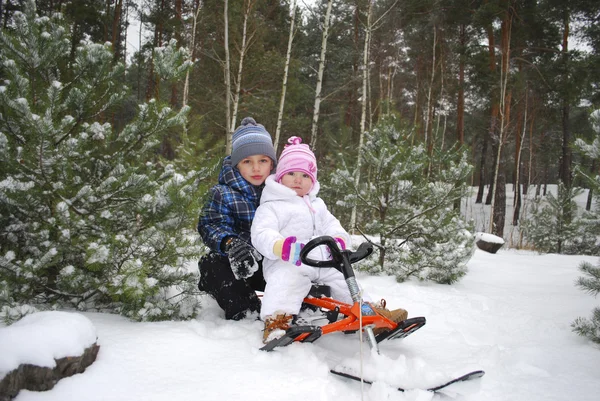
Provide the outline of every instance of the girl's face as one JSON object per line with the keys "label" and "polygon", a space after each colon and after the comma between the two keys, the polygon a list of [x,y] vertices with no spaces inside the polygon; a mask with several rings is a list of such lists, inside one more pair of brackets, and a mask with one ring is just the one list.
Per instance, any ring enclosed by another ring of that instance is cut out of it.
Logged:
{"label": "girl's face", "polygon": [[311,177],[307,174],[303,172],[299,171],[289,172],[283,175],[280,180],[281,184],[296,191],[297,196],[303,196],[307,194],[312,189],[313,183]]}
{"label": "girl's face", "polygon": [[237,165],[237,168],[240,172],[243,178],[251,184],[257,186],[262,185],[271,172],[273,166],[273,162],[268,156],[262,155],[253,155],[241,160]]}

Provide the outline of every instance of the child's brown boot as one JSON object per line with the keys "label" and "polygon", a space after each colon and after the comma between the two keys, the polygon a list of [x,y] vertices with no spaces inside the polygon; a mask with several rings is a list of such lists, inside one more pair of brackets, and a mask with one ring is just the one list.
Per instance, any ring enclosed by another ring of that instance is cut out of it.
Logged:
{"label": "child's brown boot", "polygon": [[[399,308],[391,311],[386,308],[386,303],[383,299],[377,304],[373,305],[376,312],[393,321],[397,324],[407,319],[409,313],[405,309]],[[389,330],[388,328],[377,328],[373,329],[374,336]]]}
{"label": "child's brown boot", "polygon": [[267,316],[264,321],[263,342],[265,344],[275,339],[282,337],[290,326],[293,316],[285,314],[275,314],[277,315]]}

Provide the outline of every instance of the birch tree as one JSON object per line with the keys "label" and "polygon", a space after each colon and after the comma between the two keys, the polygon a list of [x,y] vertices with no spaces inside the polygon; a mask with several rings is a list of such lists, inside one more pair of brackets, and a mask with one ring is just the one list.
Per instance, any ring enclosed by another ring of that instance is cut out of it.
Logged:
{"label": "birch tree", "polygon": [[231,113],[231,90],[230,67],[230,62],[228,24],[228,0],[224,0],[224,43],[225,59],[224,74],[225,92],[226,114],[226,154],[230,154],[232,147]]}
{"label": "birch tree", "polygon": [[[369,63],[369,47],[371,35],[371,28],[372,12],[374,0],[369,0],[367,15],[367,23],[365,31],[365,37],[363,53],[363,62],[362,66],[363,70],[362,83],[361,110],[360,131],[359,138],[358,153],[360,156],[363,145],[366,120],[367,92],[368,71]],[[361,173],[361,158],[358,156],[354,180],[354,187],[359,189]],[[357,208],[358,206],[354,205],[351,214],[350,225],[352,232],[355,232]]]}
{"label": "birch tree", "polygon": [[249,47],[250,47],[254,33],[248,35],[247,30],[248,22],[255,0],[247,0],[245,3],[244,18],[242,34],[242,43],[239,51],[240,55],[237,77],[235,82],[236,86],[233,102],[233,112],[231,119],[229,132],[233,133],[236,127],[236,122],[240,99],[242,76],[245,56]]}
{"label": "birch tree", "polygon": [[313,111],[311,134],[311,146],[313,150],[316,148],[317,132],[320,109],[322,85],[325,63],[326,51],[328,39],[328,34],[333,0],[328,0],[327,8],[323,25],[323,29],[320,58],[315,95],[315,99]]}
{"label": "birch tree", "polygon": [[[190,45],[190,57],[189,62],[194,63],[195,61],[195,56],[196,36],[197,24],[199,15],[201,8],[200,1],[196,0],[194,3],[193,17],[192,24],[192,31]],[[187,106],[189,97],[189,87],[190,75],[191,71],[189,69],[186,73],[184,84],[182,100],[182,107]],[[187,132],[187,121],[183,126],[183,135],[184,143],[187,142],[188,137]]]}
{"label": "birch tree", "polygon": [[[500,80],[500,131],[498,137],[498,147],[496,155],[495,168],[495,172],[493,182],[490,213],[490,224],[489,228],[490,232],[501,237],[503,237],[505,204],[504,182],[499,181],[500,174],[504,174],[504,171],[500,172],[503,146],[508,123],[510,120],[510,111],[511,93],[508,89],[508,80],[510,73],[509,69],[510,65],[510,43],[512,23],[512,11],[507,8],[501,27],[502,46]],[[499,188],[499,184],[504,184]]]}
{"label": "birch tree", "polygon": [[[367,109],[367,104],[369,96],[369,73],[370,51],[372,32],[382,19],[386,16],[388,12],[394,8],[398,1],[396,1],[373,23],[372,23],[374,0],[369,0],[367,15],[367,23],[365,29],[365,38],[363,51],[362,70],[363,71],[362,78],[361,114],[358,152],[359,156],[364,142],[364,134],[366,129]],[[360,156],[358,157],[354,179],[354,184],[357,189],[360,184],[361,174],[360,170],[362,165]],[[352,209],[350,224],[351,230],[354,232],[356,224],[356,205]]]}
{"label": "birch tree", "polygon": [[284,109],[286,91],[287,87],[287,82],[292,45],[295,32],[294,33],[295,27],[296,0],[292,0],[291,7],[291,18],[288,42],[282,87],[276,129],[274,146],[276,152],[279,144]]}

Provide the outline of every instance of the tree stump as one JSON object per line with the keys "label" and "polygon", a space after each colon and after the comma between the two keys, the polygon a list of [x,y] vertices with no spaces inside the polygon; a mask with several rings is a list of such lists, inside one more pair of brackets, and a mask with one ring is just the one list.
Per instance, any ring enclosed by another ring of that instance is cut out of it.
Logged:
{"label": "tree stump", "polygon": [[492,254],[494,254],[503,246],[505,242],[502,238],[492,234],[484,233],[476,233],[475,238],[477,247],[482,250]]}
{"label": "tree stump", "polygon": [[56,365],[54,368],[42,367],[30,364],[22,364],[16,369],[10,372],[0,380],[0,401],[9,401],[17,396],[20,390],[23,389],[34,391],[44,391],[52,389],[60,379],[84,372],[86,368],[94,362],[98,353],[100,347],[96,343],[85,349],[81,356],[73,356],[55,359]]}

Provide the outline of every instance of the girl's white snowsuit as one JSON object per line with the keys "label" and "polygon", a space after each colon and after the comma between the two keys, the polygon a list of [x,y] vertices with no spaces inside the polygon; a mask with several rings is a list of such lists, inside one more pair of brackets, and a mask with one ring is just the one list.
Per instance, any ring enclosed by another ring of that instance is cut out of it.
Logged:
{"label": "girl's white snowsuit", "polygon": [[[273,251],[274,243],[294,235],[298,242],[305,244],[313,237],[325,235],[342,238],[349,246],[350,238],[339,222],[328,210],[322,199],[316,196],[320,187],[317,181],[308,195],[301,197],[293,190],[275,181],[273,174],[267,178],[251,229],[252,245],[264,256],[263,265],[263,274],[267,284],[262,300],[261,319],[276,313],[299,314],[303,298],[307,295],[313,282],[328,285],[331,289],[331,295],[334,299],[351,304],[352,300],[342,273],[333,268],[317,268],[305,265],[297,266],[292,263],[281,260]],[[323,260],[328,257],[321,248],[327,248],[323,245],[310,252],[309,257],[314,260]]]}

